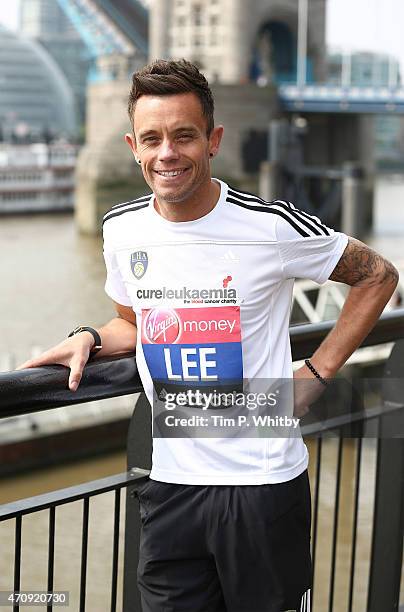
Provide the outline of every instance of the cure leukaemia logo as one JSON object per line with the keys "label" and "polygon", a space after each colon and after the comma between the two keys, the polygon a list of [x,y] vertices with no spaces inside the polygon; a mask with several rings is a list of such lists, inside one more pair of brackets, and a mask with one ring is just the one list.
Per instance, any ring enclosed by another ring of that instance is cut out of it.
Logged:
{"label": "cure leukaemia logo", "polygon": [[169,309],[152,309],[149,312],[145,320],[144,327],[144,334],[148,341],[153,344],[174,344],[180,335],[181,328],[179,318],[175,310]]}

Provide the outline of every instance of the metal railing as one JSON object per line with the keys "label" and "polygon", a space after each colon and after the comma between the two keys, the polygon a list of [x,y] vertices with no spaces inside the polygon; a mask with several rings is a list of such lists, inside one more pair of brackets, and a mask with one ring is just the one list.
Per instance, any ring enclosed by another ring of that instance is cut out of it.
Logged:
{"label": "metal railing", "polygon": [[[334,504],[331,533],[331,550],[328,570],[328,591],[321,602],[313,600],[319,612],[340,610],[336,595],[336,585],[339,531],[342,505],[343,461],[347,443],[354,445],[355,460],[349,569],[349,586],[345,595],[349,612],[355,609],[355,571],[357,550],[361,476],[363,465],[363,441],[361,437],[351,440],[346,439],[347,427],[373,419],[379,422],[371,553],[370,557],[366,611],[371,612],[386,612],[398,610],[402,569],[402,536],[404,524],[404,438],[393,438],[391,414],[399,411],[403,414],[402,406],[390,402],[384,409],[360,410],[330,419],[316,428],[309,424],[302,431],[317,437],[308,441],[313,448],[315,462],[312,467],[313,505],[312,552],[316,590],[322,586],[318,571],[324,575],[319,528],[321,513],[321,493],[324,453],[329,440],[323,435],[332,430],[337,431],[337,455],[334,485]],[[19,415],[69,405],[142,391],[133,353],[111,358],[95,359],[87,364],[79,390],[73,394],[67,388],[68,370],[61,366],[51,366],[15,372],[0,373],[0,418]],[[131,487],[137,479],[147,476],[147,470],[134,468],[127,473],[0,506],[0,521],[15,520],[14,579],[10,589],[19,590],[21,583],[21,541],[24,516],[45,509],[49,510],[47,588],[51,591],[54,584],[54,557],[55,513],[58,506],[79,500],[83,501],[82,518],[80,597],[79,609],[84,612],[86,605],[88,527],[90,498],[109,491],[115,491],[110,610],[116,610],[117,588],[119,518],[122,488]],[[124,610],[139,611],[139,599],[134,579],[137,561],[134,549],[139,538],[139,523],[133,504],[129,507],[127,502],[125,529]],[[130,466],[137,465],[148,467],[150,460],[150,410],[142,395],[133,417],[128,436],[128,461]],[[298,360],[311,354],[334,325],[333,321],[297,326],[290,329],[293,359]],[[369,346],[404,339],[404,308],[385,314],[361,346]],[[14,605],[12,610],[19,610],[19,605]]]}
{"label": "metal railing", "polygon": [[[111,610],[116,610],[117,596],[118,562],[120,522],[121,490],[140,479],[145,478],[148,474],[147,470],[137,469],[127,473],[123,473],[45,494],[25,499],[0,506],[0,522],[15,519],[14,577],[12,588],[13,592],[20,592],[21,584],[21,550],[23,518],[28,515],[45,510],[49,510],[48,547],[47,592],[54,592],[55,535],[55,529],[56,507],[78,501],[82,501],[82,531],[80,577],[80,589],[79,607],[80,611],[85,611],[86,605],[87,561],[90,501],[92,497],[113,491],[115,495],[114,503],[112,561],[111,592],[110,596]],[[50,604],[46,606],[47,610],[52,610],[54,606]],[[18,611],[20,607],[17,603],[12,609]]]}

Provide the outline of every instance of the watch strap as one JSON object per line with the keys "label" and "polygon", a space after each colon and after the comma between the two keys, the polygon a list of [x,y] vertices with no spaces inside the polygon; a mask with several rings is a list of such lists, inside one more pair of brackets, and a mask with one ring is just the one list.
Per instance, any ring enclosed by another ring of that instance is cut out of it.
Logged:
{"label": "watch strap", "polygon": [[94,354],[98,352],[102,349],[102,343],[101,338],[98,332],[94,328],[87,326],[79,326],[72,330],[67,337],[71,337],[80,333],[87,331],[93,336],[94,340],[94,345],[91,349],[89,353]]}

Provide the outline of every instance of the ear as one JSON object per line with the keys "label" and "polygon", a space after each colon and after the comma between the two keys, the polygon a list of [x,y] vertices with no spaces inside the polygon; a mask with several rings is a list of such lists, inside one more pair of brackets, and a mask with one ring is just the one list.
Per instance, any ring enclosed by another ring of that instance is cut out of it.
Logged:
{"label": "ear", "polygon": [[219,150],[224,131],[224,127],[221,125],[214,127],[209,137],[209,152],[211,157],[216,156]]}
{"label": "ear", "polygon": [[132,133],[126,133],[124,139],[125,137],[125,142],[127,143],[131,150],[136,159],[137,157],[137,148],[136,141]]}

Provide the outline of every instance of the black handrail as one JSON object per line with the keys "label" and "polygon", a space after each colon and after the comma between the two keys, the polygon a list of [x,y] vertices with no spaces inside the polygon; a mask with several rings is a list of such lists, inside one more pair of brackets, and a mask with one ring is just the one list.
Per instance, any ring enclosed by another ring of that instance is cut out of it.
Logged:
{"label": "black handrail", "polygon": [[131,471],[117,474],[88,482],[86,482],[65,488],[12,502],[0,505],[0,522],[19,516],[21,517],[29,514],[47,509],[51,507],[55,507],[105,493],[111,492],[134,483],[138,480],[147,477],[150,471],[139,468],[132,468]]}
{"label": "black handrail", "polygon": [[47,366],[4,373],[0,373],[0,418],[26,414],[54,408],[141,392],[143,388],[137,370],[134,352],[122,355],[91,360],[85,367],[82,380],[76,392],[71,392],[68,388],[69,369],[60,365]]}
{"label": "black handrail", "polygon": [[[312,354],[329,332],[335,325],[336,321],[332,320],[318,323],[292,326],[290,332],[293,360],[297,360],[302,359]],[[363,341],[360,347],[367,347],[395,341],[404,337],[404,307],[387,312],[382,315],[373,329]]]}
{"label": "black handrail", "polygon": [[[10,372],[0,373],[0,418],[20,415],[54,408],[141,392],[143,388],[137,370],[134,353],[129,353],[109,357],[90,360],[84,371],[83,378],[77,391],[73,393],[67,387],[69,370],[63,366],[56,365]],[[335,320],[325,322],[292,326],[290,332],[293,359],[297,360],[311,355],[335,324]],[[404,307],[383,314],[374,328],[362,343],[362,347],[375,345],[394,341],[404,337]]]}

